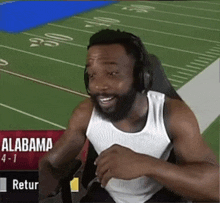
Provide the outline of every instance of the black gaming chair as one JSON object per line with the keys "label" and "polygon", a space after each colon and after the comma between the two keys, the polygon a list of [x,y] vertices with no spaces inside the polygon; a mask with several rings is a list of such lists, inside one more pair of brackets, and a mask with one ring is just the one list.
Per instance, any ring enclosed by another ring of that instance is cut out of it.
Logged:
{"label": "black gaming chair", "polygon": [[[180,96],[177,93],[169,81],[159,60],[155,55],[150,54],[150,59],[153,72],[152,85],[151,90],[163,93],[170,98],[182,100]],[[97,156],[98,156],[94,148],[91,143],[89,143],[88,154],[82,178],[82,184],[86,189],[89,183],[89,182],[95,178],[95,173],[96,167],[94,166],[94,162]],[[73,179],[74,174],[77,170],[80,165],[81,164],[79,160],[76,160],[72,170],[70,172],[68,177],[64,178],[61,182],[61,189],[62,201],[65,203],[72,203],[70,186],[69,182]],[[167,161],[174,162],[175,162],[175,156],[173,152],[171,152],[170,160]]]}

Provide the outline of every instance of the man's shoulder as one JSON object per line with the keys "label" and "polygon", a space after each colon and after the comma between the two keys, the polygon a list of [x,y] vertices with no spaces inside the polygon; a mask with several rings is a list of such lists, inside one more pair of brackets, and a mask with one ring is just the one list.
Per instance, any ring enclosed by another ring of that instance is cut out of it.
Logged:
{"label": "man's shoulder", "polygon": [[86,114],[87,112],[87,114],[91,114],[91,113],[93,110],[93,104],[90,98],[88,98],[86,99],[79,104],[73,112],[74,113],[78,112]]}
{"label": "man's shoulder", "polygon": [[182,113],[183,110],[186,114],[185,110],[186,111],[188,112],[188,111],[192,112],[190,108],[188,106],[184,101],[178,99],[174,99],[167,96],[165,96],[165,104],[169,114],[177,114]]}
{"label": "man's shoulder", "polygon": [[189,107],[184,101],[177,99],[173,99],[169,97],[166,96],[165,99],[165,103],[166,113],[168,117],[173,117],[177,118],[182,119],[186,117],[194,115],[193,113]]}
{"label": "man's shoulder", "polygon": [[180,131],[185,132],[188,130],[192,129],[196,129],[196,131],[199,131],[198,123],[196,118],[194,114],[187,104],[183,101],[176,99],[172,99],[168,97],[166,97],[165,102],[165,116],[167,124],[169,131],[172,135],[177,135],[182,133],[177,133]]}
{"label": "man's shoulder", "polygon": [[84,130],[86,129],[88,125],[92,114],[93,108],[93,104],[90,98],[88,98],[81,102],[74,110],[70,119],[69,124],[69,128],[80,129]]}

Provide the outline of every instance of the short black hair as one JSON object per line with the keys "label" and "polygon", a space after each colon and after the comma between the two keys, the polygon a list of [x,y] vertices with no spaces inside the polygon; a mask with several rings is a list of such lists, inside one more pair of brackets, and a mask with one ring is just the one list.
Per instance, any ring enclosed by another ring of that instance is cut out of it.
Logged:
{"label": "short black hair", "polygon": [[152,77],[152,72],[148,53],[140,38],[130,33],[124,31],[108,29],[104,29],[100,31],[91,36],[88,47],[87,48],[88,50],[91,46],[98,45],[121,44],[125,49],[127,53],[127,54],[131,54],[134,58],[135,59],[134,72],[134,80],[135,86],[138,91],[142,91],[144,89],[144,85],[143,83],[139,81],[141,80],[139,76],[140,72],[147,71]]}

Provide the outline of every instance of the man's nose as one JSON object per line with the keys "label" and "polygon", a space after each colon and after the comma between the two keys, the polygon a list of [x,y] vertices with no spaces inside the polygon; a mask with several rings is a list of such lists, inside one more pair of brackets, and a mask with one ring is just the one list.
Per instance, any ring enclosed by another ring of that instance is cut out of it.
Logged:
{"label": "man's nose", "polygon": [[96,80],[95,87],[96,91],[107,91],[105,90],[109,89],[109,85],[107,80],[105,78],[101,78],[100,76],[100,78]]}

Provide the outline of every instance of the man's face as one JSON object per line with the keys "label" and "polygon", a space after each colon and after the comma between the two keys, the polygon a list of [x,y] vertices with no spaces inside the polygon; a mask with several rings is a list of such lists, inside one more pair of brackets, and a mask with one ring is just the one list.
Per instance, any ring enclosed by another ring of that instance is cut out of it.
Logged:
{"label": "man's face", "polygon": [[111,45],[96,45],[89,48],[87,58],[87,67],[89,78],[89,88],[91,97],[97,110],[102,117],[109,120],[113,121],[117,121],[122,119],[126,117],[134,102],[137,93],[133,86],[133,70],[135,62],[134,58],[130,55],[127,54],[123,46],[119,44],[113,44]]}

